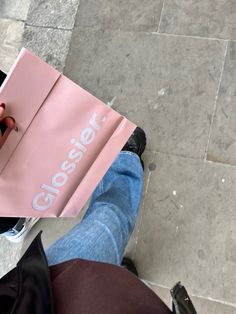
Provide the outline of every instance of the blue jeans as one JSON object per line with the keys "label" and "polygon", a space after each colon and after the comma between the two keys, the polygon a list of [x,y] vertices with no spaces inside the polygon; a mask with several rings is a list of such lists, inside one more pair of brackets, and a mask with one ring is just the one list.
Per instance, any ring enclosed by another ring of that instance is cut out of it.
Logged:
{"label": "blue jeans", "polygon": [[49,265],[53,265],[73,259],[79,258],[120,265],[124,252],[126,246],[135,224],[142,193],[143,177],[143,169],[139,157],[134,153],[122,151],[118,156],[94,192],[91,199],[90,205],[82,221],[66,234],[54,243],[46,252]]}

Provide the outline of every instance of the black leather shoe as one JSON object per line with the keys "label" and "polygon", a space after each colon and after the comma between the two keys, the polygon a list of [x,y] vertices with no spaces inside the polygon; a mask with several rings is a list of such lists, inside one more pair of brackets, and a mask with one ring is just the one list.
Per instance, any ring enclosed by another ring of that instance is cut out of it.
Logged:
{"label": "black leather shoe", "polygon": [[137,127],[132,134],[123,148],[122,151],[130,151],[137,154],[140,158],[144,151],[146,146],[146,136],[144,131],[139,127]]}
{"label": "black leather shoe", "polygon": [[122,261],[121,266],[126,269],[133,273],[134,275],[138,277],[138,273],[135,265],[133,261],[130,259],[126,257],[124,257]]}
{"label": "black leather shoe", "polygon": [[145,149],[146,145],[146,136],[144,131],[139,127],[137,127],[134,131],[125,145],[122,150],[123,151],[129,151],[134,153],[138,155],[139,156],[142,163],[143,166],[143,163],[141,159],[141,157]]}

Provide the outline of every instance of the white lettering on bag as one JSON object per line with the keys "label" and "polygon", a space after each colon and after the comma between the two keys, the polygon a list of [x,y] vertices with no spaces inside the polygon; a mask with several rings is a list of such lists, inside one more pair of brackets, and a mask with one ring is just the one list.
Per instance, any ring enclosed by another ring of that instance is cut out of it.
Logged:
{"label": "white lettering on bag", "polygon": [[[76,169],[78,164],[82,159],[87,150],[87,146],[91,144],[94,140],[96,136],[96,132],[100,130],[101,126],[97,124],[96,117],[98,116],[94,113],[89,121],[90,127],[85,128],[80,135],[80,140],[73,138],[70,142],[74,147],[68,152],[67,156],[67,160],[63,161],[58,172],[52,176],[51,181],[51,185],[43,184],[41,186],[41,191],[33,198],[32,202],[32,206],[34,210],[40,211],[44,211],[50,208],[60,192],[60,188],[62,188],[66,184],[69,179],[70,174],[72,174]],[[106,122],[106,117],[103,117],[102,122]]]}

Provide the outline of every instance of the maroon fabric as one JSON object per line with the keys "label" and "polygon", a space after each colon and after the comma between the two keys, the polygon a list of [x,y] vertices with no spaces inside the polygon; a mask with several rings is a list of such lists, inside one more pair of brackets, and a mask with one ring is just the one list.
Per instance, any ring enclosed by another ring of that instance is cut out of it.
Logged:
{"label": "maroon fabric", "polygon": [[50,267],[54,302],[54,313],[57,314],[143,314],[170,314],[171,312],[167,307],[152,290],[145,286],[140,280],[127,270],[112,265],[82,260],[78,259],[67,262]]}

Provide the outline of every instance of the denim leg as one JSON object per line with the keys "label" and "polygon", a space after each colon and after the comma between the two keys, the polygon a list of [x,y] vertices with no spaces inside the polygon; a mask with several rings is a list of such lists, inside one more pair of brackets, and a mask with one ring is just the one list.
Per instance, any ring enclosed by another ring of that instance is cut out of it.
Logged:
{"label": "denim leg", "polygon": [[48,249],[46,253],[49,265],[53,265],[76,258],[79,258],[120,265],[124,251],[135,224],[142,193],[143,175],[143,171],[139,157],[134,153],[122,151],[118,156],[94,192],[91,199],[90,205],[82,221],[66,234],[58,240]]}

